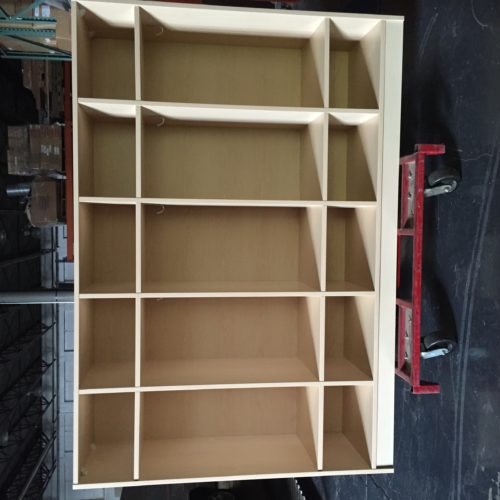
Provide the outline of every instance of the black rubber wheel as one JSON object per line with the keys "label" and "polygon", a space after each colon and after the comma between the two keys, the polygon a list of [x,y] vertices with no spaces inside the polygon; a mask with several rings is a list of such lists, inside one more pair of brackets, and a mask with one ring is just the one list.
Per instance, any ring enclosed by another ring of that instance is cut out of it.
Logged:
{"label": "black rubber wheel", "polygon": [[429,174],[427,178],[427,182],[430,187],[441,186],[448,186],[451,188],[446,192],[451,192],[455,190],[458,186],[461,180],[461,178],[457,170],[451,167],[444,167],[433,171]]}
{"label": "black rubber wheel", "polygon": [[448,354],[455,350],[458,344],[454,335],[447,333],[443,331],[438,331],[427,335],[422,339],[422,349],[427,352],[445,348],[444,349],[448,349]]}
{"label": "black rubber wheel", "polygon": [[4,431],[0,432],[0,448],[7,446],[7,445],[9,442],[9,432],[7,431]]}

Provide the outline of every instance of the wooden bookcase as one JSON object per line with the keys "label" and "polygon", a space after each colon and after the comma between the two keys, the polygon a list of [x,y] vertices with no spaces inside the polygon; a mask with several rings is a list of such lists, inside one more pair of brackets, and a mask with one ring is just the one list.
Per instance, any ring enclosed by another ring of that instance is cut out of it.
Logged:
{"label": "wooden bookcase", "polygon": [[74,484],[80,488],[237,479],[392,472],[393,453],[394,363],[397,199],[403,19],[349,14],[272,11],[144,2],[83,0],[72,3],[75,194],[75,381]]}

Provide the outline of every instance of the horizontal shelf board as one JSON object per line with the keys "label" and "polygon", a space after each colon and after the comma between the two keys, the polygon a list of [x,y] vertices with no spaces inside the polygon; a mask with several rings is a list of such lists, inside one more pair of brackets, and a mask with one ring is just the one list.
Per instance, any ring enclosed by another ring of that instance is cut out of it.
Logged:
{"label": "horizontal shelf board", "polygon": [[361,370],[354,364],[348,360],[344,358],[335,359],[327,358],[325,364],[325,381],[338,382],[342,385],[342,381],[371,382],[372,378]]}
{"label": "horizontal shelf board", "polygon": [[226,104],[185,103],[137,100],[110,99],[79,97],[78,104],[103,112],[113,109],[117,106],[125,107],[130,106],[140,106],[156,112],[161,108],[163,113],[168,113],[170,118],[192,120],[199,116],[216,117],[218,121],[226,121],[235,117],[249,123],[260,123],[255,119],[259,116],[262,123],[304,124],[308,123],[327,111],[324,107],[275,106],[232,105]]}
{"label": "horizontal shelf board", "polygon": [[94,283],[85,287],[84,289],[80,289],[81,294],[121,294],[134,293],[135,289],[135,282],[126,282],[122,283]]}
{"label": "horizontal shelf board", "polygon": [[335,381],[326,381],[264,382],[240,383],[221,383],[201,384],[179,385],[148,385],[143,383],[140,387],[131,386],[127,387],[94,388],[88,389],[83,388],[79,389],[78,394],[82,395],[105,394],[161,392],[196,391],[204,391],[230,389],[254,389],[265,388],[269,389],[276,388],[330,387],[372,386],[374,385],[372,380],[345,380]]}
{"label": "horizontal shelf board", "polygon": [[300,382],[315,381],[314,375],[299,358],[235,358],[231,359],[203,359],[181,360],[146,360],[142,362],[141,386],[156,386],[221,384],[262,383],[285,382]]}
{"label": "horizontal shelf board", "polygon": [[358,468],[363,469],[368,469],[369,465],[343,433],[327,433],[324,437],[324,445],[323,470],[328,471],[338,470],[341,471],[347,471],[354,470]]}
{"label": "horizontal shelf board", "polygon": [[[287,108],[272,106],[264,106],[260,107],[248,106],[224,105],[212,105],[194,104],[190,105],[184,104],[171,105],[170,103],[165,105],[157,104],[143,104],[142,106],[145,111],[149,110],[167,119],[176,120],[218,122],[231,122],[261,124],[308,124],[320,116],[324,111],[320,108]],[[151,119],[150,115],[146,120]]]}
{"label": "horizontal shelf board", "polygon": [[371,380],[362,381],[358,380],[342,380],[338,381],[325,381],[321,383],[325,387],[341,387],[362,386],[373,386],[373,381]]}
{"label": "horizontal shelf board", "polygon": [[[232,20],[242,20],[243,24],[249,22],[248,16],[254,22],[261,21],[267,19],[272,22],[272,29],[276,29],[275,23],[280,19],[280,26],[283,22],[286,28],[290,29],[289,23],[295,21],[292,26],[304,19],[317,21],[321,18],[326,18],[333,21],[338,20],[348,21],[379,20],[405,21],[403,16],[379,14],[333,12],[321,11],[302,11],[284,10],[279,13],[270,12],[259,8],[208,5],[168,4],[159,6],[157,1],[145,1],[139,2],[127,2],[127,5],[136,5],[147,8],[147,12],[157,12],[158,8],[162,12],[169,14],[173,11],[180,15],[186,15],[190,17],[190,23],[200,22],[200,27],[205,27],[207,23],[207,12],[220,19],[220,11],[233,14]],[[84,6],[101,15],[113,19],[116,14],[116,7],[112,4],[105,1],[98,2],[94,1],[78,0],[78,5]],[[120,17],[122,26],[127,26],[132,21],[127,9]],[[236,23],[236,27],[249,29],[247,24],[241,25]],[[306,27],[301,26],[301,30],[307,33]],[[226,20],[222,27],[227,29]],[[210,25],[215,22],[211,17]],[[189,24],[185,27],[195,27]],[[186,22],[184,17],[182,21]]]}
{"label": "horizontal shelf board", "polygon": [[350,282],[346,281],[328,281],[326,287],[327,291],[336,292],[341,292],[342,294],[345,292],[375,292],[362,286],[355,283]]}
{"label": "horizontal shelf board", "polygon": [[334,476],[380,474],[390,474],[394,473],[394,467],[381,467],[376,469],[335,470],[331,471],[318,470],[311,472],[297,472],[273,474],[255,474],[250,477],[247,475],[225,476],[221,476],[210,478],[204,477],[192,478],[144,480],[126,481],[113,483],[107,482],[87,484],[72,484],[74,490],[83,490],[97,488],[143,486],[167,484],[181,484],[189,482],[198,482],[202,483],[207,482],[236,481],[252,479],[257,480],[303,477]]}
{"label": "horizontal shelf board", "polygon": [[330,124],[334,125],[357,126],[379,115],[379,110],[375,109],[354,109],[334,108],[329,110],[329,118]]}
{"label": "horizontal shelf board", "polygon": [[143,292],[171,292],[181,292],[185,293],[196,292],[299,292],[313,292],[317,291],[304,283],[297,281],[261,281],[253,282],[249,281],[241,282],[194,282],[159,282],[143,283]]}
{"label": "horizontal shelf board", "polygon": [[297,381],[295,382],[273,382],[251,383],[228,383],[212,384],[184,385],[166,385],[148,386],[144,384],[140,387],[136,390],[143,393],[152,392],[185,391],[216,390],[225,389],[235,389],[284,388],[321,387],[325,383],[314,381]]}
{"label": "horizontal shelf board", "polygon": [[231,475],[269,473],[281,473],[293,471],[315,471],[316,467],[297,435],[261,435],[209,437],[155,440],[147,440],[143,442],[140,464],[140,479],[159,479],[167,477],[175,479],[197,477],[214,477],[224,474]]}
{"label": "horizontal shelf board", "polygon": [[135,374],[135,366],[133,361],[131,362],[102,362],[93,364],[80,384],[80,387],[86,389],[111,388],[126,387],[134,384]]}
{"label": "horizontal shelf board", "polygon": [[133,478],[133,447],[132,443],[124,442],[109,442],[103,445],[93,447],[84,462],[80,464],[80,471],[84,471],[84,475],[80,474],[80,483],[95,483],[107,481],[126,481]]}
{"label": "horizontal shelf board", "polygon": [[106,99],[79,99],[78,102],[90,115],[96,115],[103,114],[118,118],[135,118],[136,114],[136,105],[135,101],[110,100]]}
{"label": "horizontal shelf board", "polygon": [[194,206],[235,206],[278,207],[297,207],[320,206],[326,203],[320,200],[303,201],[301,200],[247,200],[225,199],[191,199],[187,198],[183,199],[159,198],[140,198],[139,201],[144,204],[167,205]]}
{"label": "horizontal shelf board", "polygon": [[324,292],[314,291],[316,292],[288,292],[280,291],[278,292],[187,292],[143,292],[137,295],[137,297],[150,299],[153,298],[204,298],[245,297],[319,297],[325,294]]}
{"label": "horizontal shelf board", "polygon": [[124,298],[122,299],[129,298],[135,298],[140,295],[134,292],[118,293],[90,293],[86,292],[82,293],[80,292],[78,296],[80,300],[81,299],[112,299],[119,298],[117,299]]}
{"label": "horizontal shelf board", "polygon": [[79,203],[109,204],[128,205],[134,205],[138,202],[138,198],[118,197],[99,197],[83,196],[79,196]]}
{"label": "horizontal shelf board", "polygon": [[373,207],[377,206],[377,201],[337,201],[331,200],[324,203],[328,206],[340,208],[354,208]]}
{"label": "horizontal shelf board", "polygon": [[136,387],[110,387],[108,388],[93,388],[85,389],[83,388],[79,389],[78,394],[82,395],[105,394],[131,393],[136,392]]}

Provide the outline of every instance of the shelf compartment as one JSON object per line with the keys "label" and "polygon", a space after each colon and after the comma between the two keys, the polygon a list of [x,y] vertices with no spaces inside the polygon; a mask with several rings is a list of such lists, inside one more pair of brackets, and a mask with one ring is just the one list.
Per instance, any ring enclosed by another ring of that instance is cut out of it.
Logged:
{"label": "shelf compartment", "polygon": [[165,206],[143,205],[142,219],[142,292],[296,292],[319,291],[319,277],[322,207],[297,208],[269,207]]}
{"label": "shelf compartment", "polygon": [[298,472],[312,472],[317,470],[319,392],[317,388],[268,388],[262,389],[236,389],[147,393],[142,394],[140,475],[141,480],[202,478],[250,474],[272,474]]}
{"label": "shelf compartment", "polygon": [[373,398],[373,388],[365,386],[356,386],[352,387],[324,387],[324,438],[323,471],[351,471],[371,469],[371,465]]}
{"label": "shelf compartment", "polygon": [[347,382],[372,380],[373,347],[374,341],[374,297],[327,297],[326,302],[325,348],[325,380]]}
{"label": "shelf compartment", "polygon": [[215,121],[200,114],[199,119],[181,120],[172,117],[167,108],[143,111],[143,137],[142,196],[149,198],[251,200],[322,200],[321,184],[323,165],[323,140],[324,118],[322,113],[303,113],[299,124],[295,115],[274,117],[281,122],[270,123],[262,120],[268,117],[268,113],[264,113],[260,122],[231,119]]}
{"label": "shelf compartment", "polygon": [[346,292],[359,292],[374,291],[376,219],[376,207],[347,208],[327,207],[327,245],[326,268],[327,291]]}
{"label": "shelf compartment", "polygon": [[326,84],[326,23],[320,18],[312,19],[305,30],[303,28],[280,35],[276,32],[274,19],[262,15],[259,24],[250,29],[228,24],[218,29],[208,30],[190,25],[190,13],[180,20],[166,16],[162,20],[158,9],[156,17],[141,9],[142,51],[142,98],[146,100],[169,102],[269,106],[323,107]]}
{"label": "shelf compartment", "polygon": [[135,301],[130,299],[94,299],[92,300],[80,300],[79,358],[80,384],[81,389],[135,387]]}
{"label": "shelf compartment", "polygon": [[93,107],[80,105],[78,109],[78,160],[79,182],[79,195],[91,197],[136,197],[136,151],[135,106],[129,105],[106,104],[101,107]]}
{"label": "shelf compartment", "polygon": [[134,412],[134,394],[101,394],[97,395],[79,395],[79,407],[78,411],[79,425],[78,439],[79,461],[79,483],[104,483],[133,480]]}
{"label": "shelf compartment", "polygon": [[379,105],[380,89],[381,39],[385,21],[367,18],[363,19],[346,17],[344,18],[333,18],[330,27],[330,108],[341,108],[378,109]]}
{"label": "shelf compartment", "polygon": [[134,13],[133,6],[121,8],[120,15],[113,15],[112,22],[105,22],[106,14],[98,11],[104,4],[95,4],[90,8],[76,4],[77,44],[78,48],[77,61],[77,87],[78,97],[86,97],[112,99],[135,99],[135,60],[134,37]]}
{"label": "shelf compartment", "polygon": [[79,204],[80,288],[80,293],[120,293],[135,292],[135,271],[136,267],[135,258],[135,206],[125,205]]}
{"label": "shelf compartment", "polygon": [[144,319],[141,386],[296,382],[318,381],[320,298],[296,297],[283,298],[196,298],[156,300],[148,299],[143,301],[143,315]]}
{"label": "shelf compartment", "polygon": [[376,202],[376,193],[378,165],[378,139],[379,119],[377,114],[371,113],[336,113],[329,116],[328,149],[328,201],[337,201],[368,202]]}

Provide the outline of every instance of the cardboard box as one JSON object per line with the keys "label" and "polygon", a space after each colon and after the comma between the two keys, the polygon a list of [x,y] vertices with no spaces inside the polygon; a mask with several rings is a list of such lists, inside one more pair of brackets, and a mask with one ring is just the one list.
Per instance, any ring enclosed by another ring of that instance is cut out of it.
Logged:
{"label": "cardboard box", "polygon": [[58,126],[40,126],[40,169],[45,172],[56,171],[62,171],[62,145],[61,128]]}
{"label": "cardboard box", "polygon": [[8,169],[8,173],[14,175],[31,175],[32,168],[30,158],[29,135],[29,128],[26,126],[13,126],[8,128],[8,148],[7,153]]}
{"label": "cardboard box", "polygon": [[62,158],[62,134],[61,127],[57,125],[27,125],[29,126],[8,127],[8,173],[14,175],[37,175],[44,172],[61,172],[63,167]]}
{"label": "cardboard box", "polygon": [[30,203],[29,206],[29,218],[32,225],[36,227],[52,226],[63,222],[60,209],[61,203],[61,183],[56,180],[44,177],[35,179],[32,183]]}

